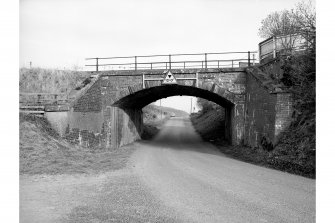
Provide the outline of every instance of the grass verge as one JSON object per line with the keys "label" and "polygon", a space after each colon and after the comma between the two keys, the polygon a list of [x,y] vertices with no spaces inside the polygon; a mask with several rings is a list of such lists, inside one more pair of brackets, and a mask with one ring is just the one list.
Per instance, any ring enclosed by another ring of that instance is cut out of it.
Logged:
{"label": "grass verge", "polygon": [[243,146],[233,146],[228,144],[222,136],[224,135],[224,118],[223,114],[214,110],[211,110],[204,113],[191,114],[191,122],[196,130],[204,140],[213,144],[223,153],[229,157],[246,162],[279,170],[315,179],[316,174],[314,166],[308,162],[301,162],[301,159],[297,159],[300,158],[284,152],[282,147],[278,147],[271,151],[264,150],[263,148],[254,148]]}

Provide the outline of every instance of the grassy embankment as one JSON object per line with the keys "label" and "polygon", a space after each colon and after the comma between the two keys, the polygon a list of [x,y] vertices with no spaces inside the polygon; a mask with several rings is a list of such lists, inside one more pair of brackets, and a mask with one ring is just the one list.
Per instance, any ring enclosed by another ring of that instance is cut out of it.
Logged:
{"label": "grassy embankment", "polygon": [[[20,114],[20,133],[19,138],[20,174],[79,174],[83,173],[87,174],[96,173],[120,169],[125,166],[129,157],[135,149],[132,145],[113,150],[109,150],[96,148],[86,148],[71,144],[57,134],[52,128],[45,118]],[[20,71],[20,92],[43,93],[67,93],[72,89],[77,86],[89,76],[85,72],[69,71],[65,71],[39,68],[31,69],[22,68]],[[157,106],[149,105],[143,109],[144,121],[145,127],[144,138],[148,139],[153,137],[159,131],[159,127],[173,114],[178,115],[186,115],[181,111],[162,107],[162,118],[160,118],[161,111]]]}
{"label": "grassy embankment", "polygon": [[212,143],[223,153],[230,157],[247,162],[296,174],[311,178],[315,178],[315,168],[308,162],[302,162],[302,158],[298,156],[292,156],[289,152],[285,153],[282,152],[282,147],[277,147],[272,151],[267,151],[262,148],[254,148],[243,146],[230,146],[224,138],[224,112],[216,109],[210,109],[205,112],[196,113],[191,115],[191,121],[197,132],[201,135],[204,140]]}
{"label": "grassy embankment", "polygon": [[60,70],[51,69],[35,68],[30,69],[26,68],[21,68],[19,72],[20,75],[19,86],[20,93],[24,92],[33,93],[68,93],[77,86],[83,81],[91,75],[82,71]]}
{"label": "grassy embankment", "polygon": [[88,174],[120,169],[124,167],[130,154],[132,153],[133,149],[131,146],[123,149],[113,150],[92,149],[86,148],[71,144],[59,136],[51,127],[45,118],[28,115],[20,115],[20,137],[19,135],[20,174],[73,174],[86,173]]}

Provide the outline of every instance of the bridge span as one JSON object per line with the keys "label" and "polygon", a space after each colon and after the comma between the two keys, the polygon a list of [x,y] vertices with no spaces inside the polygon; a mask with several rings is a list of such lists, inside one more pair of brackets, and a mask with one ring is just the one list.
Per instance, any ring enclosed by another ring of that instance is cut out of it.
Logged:
{"label": "bridge span", "polygon": [[278,137],[289,125],[292,111],[291,95],[283,90],[269,84],[262,72],[256,67],[236,67],[232,68],[208,68],[129,70],[95,71],[88,72],[92,75],[83,82],[81,86],[74,89],[67,97],[67,102],[60,105],[54,104],[45,106],[44,114],[57,131],[63,136],[74,143],[90,147],[117,148],[140,139],[143,130],[142,111],[143,107],[159,99],[177,95],[185,95],[203,98],[221,105],[225,110],[225,129],[224,136],[232,145],[240,145],[259,146],[263,137],[272,143],[276,143]]}
{"label": "bridge span", "polygon": [[44,114],[57,131],[63,136],[74,143],[90,147],[118,148],[141,138],[143,130],[142,108],[147,105],[159,99],[177,95],[185,95],[203,98],[221,105],[225,111],[225,131],[222,133],[227,141],[234,145],[259,146],[262,141],[276,143],[279,136],[290,125],[292,109],[291,95],[283,89],[273,84],[266,74],[256,65],[255,52],[246,52],[211,53],[197,54],[178,54],[100,58],[88,58],[88,60],[94,60],[96,64],[88,64],[87,67],[95,67],[95,71],[86,71],[91,75],[82,84],[74,89],[59,103],[53,103],[43,106],[43,111],[33,111],[39,114]]}

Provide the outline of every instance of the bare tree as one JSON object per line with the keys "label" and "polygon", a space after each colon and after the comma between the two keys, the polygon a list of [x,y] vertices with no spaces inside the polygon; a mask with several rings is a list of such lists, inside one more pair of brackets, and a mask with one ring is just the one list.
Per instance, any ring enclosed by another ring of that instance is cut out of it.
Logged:
{"label": "bare tree", "polygon": [[315,8],[311,2],[311,1],[307,2],[299,2],[296,8],[293,12],[293,17],[296,22],[296,25],[298,33],[304,37],[308,44],[308,48],[314,52],[315,54],[316,44],[316,15]]}
{"label": "bare tree", "polygon": [[264,38],[268,38],[273,36],[286,35],[294,33],[298,32],[297,31],[296,27],[296,22],[293,16],[293,11],[283,10],[284,11],[274,12],[270,14],[264,19],[261,21],[262,25],[260,29],[259,30],[259,35]]}
{"label": "bare tree", "polygon": [[292,48],[297,40],[299,40],[297,34],[303,37],[306,42],[307,40],[307,48],[315,50],[316,28],[316,17],[315,8],[310,0],[309,2],[301,2],[297,4],[295,9],[279,11],[280,12],[274,12],[268,15],[261,23],[262,24],[259,30],[259,36],[265,38],[269,38],[273,36],[286,36],[289,38],[282,38],[281,41],[282,47],[285,49]]}

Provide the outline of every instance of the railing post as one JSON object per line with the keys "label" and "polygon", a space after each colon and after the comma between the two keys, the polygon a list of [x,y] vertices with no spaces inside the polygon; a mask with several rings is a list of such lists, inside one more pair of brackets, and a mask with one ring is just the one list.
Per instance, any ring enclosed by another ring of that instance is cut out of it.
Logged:
{"label": "railing post", "polygon": [[234,60],[232,60],[232,69],[234,66]]}
{"label": "railing post", "polygon": [[253,67],[255,64],[255,54],[253,52]]}
{"label": "railing post", "polygon": [[250,63],[250,51],[248,51],[248,66],[249,68],[251,64]]}
{"label": "railing post", "polygon": [[151,71],[152,69],[152,62],[151,64]]}
{"label": "railing post", "polygon": [[135,72],[137,69],[137,56],[133,57],[135,58]]}
{"label": "railing post", "polygon": [[207,53],[205,53],[205,67],[207,70]]}
{"label": "railing post", "polygon": [[169,53],[169,68],[171,71],[171,55]]}
{"label": "railing post", "polygon": [[220,62],[218,59],[218,69],[220,66],[219,62]]}
{"label": "railing post", "polygon": [[185,61],[184,63],[184,70],[185,68]]}
{"label": "railing post", "polygon": [[145,74],[142,74],[142,89],[145,89]]}
{"label": "railing post", "polygon": [[55,104],[59,104],[57,102],[57,96],[59,95],[55,94],[54,96],[55,102]]}
{"label": "railing post", "polygon": [[165,64],[166,66],[166,70],[167,68],[167,62]]}
{"label": "railing post", "polygon": [[98,66],[99,68],[98,59],[100,58],[96,58],[96,71],[99,71]]}

